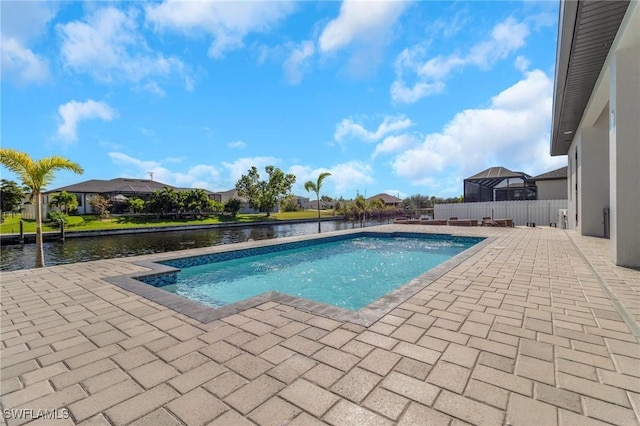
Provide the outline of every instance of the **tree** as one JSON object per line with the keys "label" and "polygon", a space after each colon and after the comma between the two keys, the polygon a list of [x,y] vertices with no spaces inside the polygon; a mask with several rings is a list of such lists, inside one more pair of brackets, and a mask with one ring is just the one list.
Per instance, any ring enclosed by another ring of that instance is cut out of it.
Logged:
{"label": "tree", "polygon": [[58,207],[63,214],[69,214],[69,212],[75,211],[78,206],[78,201],[75,195],[69,193],[65,191],[63,191],[60,193],[52,195],[51,200],[49,203],[49,207]]}
{"label": "tree", "polygon": [[171,213],[176,213],[180,211],[182,207],[180,196],[172,188],[164,187],[163,189],[154,191],[151,195],[151,198],[148,205],[151,212],[159,213],[161,217]]}
{"label": "tree", "polygon": [[28,154],[14,149],[6,148],[0,148],[0,163],[8,169],[20,176],[23,184],[29,188],[35,201],[36,207],[36,243],[37,247],[36,252],[35,267],[44,267],[44,255],[42,229],[42,191],[53,179],[55,170],[68,170],[81,175],[84,171],[80,165],[64,157],[58,156],[51,156],[43,158],[39,160],[33,160]]}
{"label": "tree", "polygon": [[292,174],[286,174],[279,169],[273,166],[266,166],[265,169],[269,177],[267,181],[261,181],[257,168],[254,166],[249,170],[247,175],[243,175],[236,183],[236,189],[240,197],[244,197],[248,199],[251,206],[261,211],[266,212],[266,216],[269,217],[271,212],[290,191],[292,186],[296,182],[296,177]]}
{"label": "tree", "polygon": [[236,198],[230,198],[224,205],[224,211],[230,213],[234,217],[236,217],[238,212],[242,207],[242,201]]}
{"label": "tree", "polygon": [[210,200],[207,194],[204,190],[200,189],[189,189],[183,193],[183,203],[184,207],[187,211],[192,212],[199,214],[203,211],[210,211],[212,206],[211,205]]}
{"label": "tree", "polygon": [[137,197],[133,197],[128,200],[129,207],[133,213],[139,213],[143,211],[145,205],[145,201]]}
{"label": "tree", "polygon": [[318,225],[318,233],[321,233],[320,198],[320,192],[322,184],[325,178],[332,175],[328,172],[322,172],[318,177],[315,183],[311,180],[307,181],[304,185],[305,190],[308,192],[312,191],[316,194],[317,198]]}
{"label": "tree", "polygon": [[100,195],[95,195],[88,201],[93,210],[95,210],[98,212],[100,219],[108,219],[110,211],[108,210],[111,205],[110,201],[104,197]]}
{"label": "tree", "polygon": [[295,195],[291,194],[289,194],[282,200],[280,206],[283,212],[294,212],[300,210],[300,208],[298,204],[298,199]]}
{"label": "tree", "polygon": [[5,212],[15,212],[19,210],[25,195],[24,190],[16,182],[3,179],[1,179],[0,192],[0,211],[4,217]]}

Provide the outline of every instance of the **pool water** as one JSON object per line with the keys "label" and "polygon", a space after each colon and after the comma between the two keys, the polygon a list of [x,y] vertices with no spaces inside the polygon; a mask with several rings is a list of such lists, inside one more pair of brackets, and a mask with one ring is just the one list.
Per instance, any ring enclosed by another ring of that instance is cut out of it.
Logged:
{"label": "pool water", "polygon": [[161,288],[214,307],[220,307],[270,291],[274,291],[352,310],[358,310],[470,247],[479,241],[471,239],[443,238],[372,237],[368,236],[314,244],[306,247],[278,251],[184,268],[177,275],[177,283]]}

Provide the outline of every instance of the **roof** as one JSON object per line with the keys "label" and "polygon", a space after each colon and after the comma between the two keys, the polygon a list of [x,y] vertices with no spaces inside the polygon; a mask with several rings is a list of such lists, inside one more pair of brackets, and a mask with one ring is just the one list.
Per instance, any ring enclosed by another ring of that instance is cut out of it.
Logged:
{"label": "roof", "polygon": [[564,165],[564,167],[538,175],[530,179],[535,181],[544,180],[566,180],[568,175],[568,167]]}
{"label": "roof", "polygon": [[402,199],[399,198],[385,193],[382,193],[378,194],[368,198],[367,201],[375,200],[378,199],[382,199],[382,201],[386,204],[394,204],[401,203]]}
{"label": "roof", "polygon": [[517,178],[530,177],[526,174],[521,172],[515,172],[503,167],[491,167],[473,176],[466,178],[466,180],[496,179],[497,178],[504,179],[514,177],[512,178]]}
{"label": "roof", "polygon": [[556,64],[550,155],[564,155],[568,152],[571,142],[580,123],[587,105],[629,4],[629,0],[583,0],[579,1],[562,1],[560,9]]}
{"label": "roof", "polygon": [[160,182],[147,179],[123,178],[115,178],[110,180],[102,180],[94,179],[54,189],[46,192],[48,193],[59,192],[63,191],[81,193],[150,193],[166,187],[178,190],[180,189],[171,185]]}

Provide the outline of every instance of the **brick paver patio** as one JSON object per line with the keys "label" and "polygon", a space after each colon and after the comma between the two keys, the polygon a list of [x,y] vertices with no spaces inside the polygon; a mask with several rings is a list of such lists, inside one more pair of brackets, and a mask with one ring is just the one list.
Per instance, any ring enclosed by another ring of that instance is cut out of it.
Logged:
{"label": "brick paver patio", "polygon": [[388,225],[380,229],[494,237],[483,248],[367,327],[270,301],[206,324],[112,284],[105,279],[145,270],[134,262],[168,257],[164,254],[1,273],[1,402],[5,424],[22,425],[41,415],[35,424],[148,425],[284,425],[352,425],[387,424],[410,425],[506,424],[563,425],[640,425],[640,271],[616,267],[608,259],[608,241],[550,228],[471,228]]}

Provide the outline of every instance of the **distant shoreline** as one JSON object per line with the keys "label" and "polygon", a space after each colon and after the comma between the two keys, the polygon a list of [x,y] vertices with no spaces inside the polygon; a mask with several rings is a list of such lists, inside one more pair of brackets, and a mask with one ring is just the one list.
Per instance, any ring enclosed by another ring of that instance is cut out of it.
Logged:
{"label": "distant shoreline", "polygon": [[[222,223],[191,225],[150,226],[129,228],[97,230],[90,230],[72,231],[65,228],[64,238],[78,238],[107,236],[131,234],[139,234],[161,232],[222,228],[243,227],[247,226],[250,227],[270,225],[293,224],[311,222],[318,222],[317,218],[312,219],[300,219],[267,221]],[[21,244],[20,238],[20,234],[0,234],[0,245],[17,244]],[[61,231],[49,231],[43,233],[43,237],[44,241],[56,241],[61,239]],[[24,233],[24,244],[35,243],[35,232]],[[336,216],[329,218],[321,218],[321,222],[344,220],[344,216]]]}

